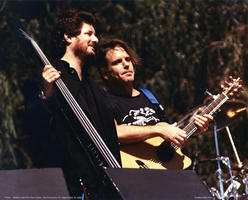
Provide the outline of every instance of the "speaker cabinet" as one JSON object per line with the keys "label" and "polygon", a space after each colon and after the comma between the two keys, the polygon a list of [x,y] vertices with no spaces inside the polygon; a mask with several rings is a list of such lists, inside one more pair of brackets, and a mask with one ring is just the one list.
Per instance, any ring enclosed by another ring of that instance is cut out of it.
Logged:
{"label": "speaker cabinet", "polygon": [[105,170],[110,180],[119,192],[123,200],[152,200],[150,199],[159,200],[181,200],[204,199],[213,199],[208,190],[200,179],[196,173],[190,170],[162,170],[144,169],[110,168],[106,168]]}
{"label": "speaker cabinet", "polygon": [[69,199],[69,195],[62,171],[60,168],[45,168],[43,169],[26,169],[4,170],[0,170],[0,199]]}

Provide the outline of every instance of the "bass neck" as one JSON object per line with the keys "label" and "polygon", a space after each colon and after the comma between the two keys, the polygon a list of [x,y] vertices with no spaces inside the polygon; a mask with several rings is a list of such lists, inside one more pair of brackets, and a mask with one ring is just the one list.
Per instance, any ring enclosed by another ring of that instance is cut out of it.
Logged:
{"label": "bass neck", "polygon": [[[118,162],[109,149],[95,128],[75,99],[61,78],[58,78],[55,82],[55,84],[61,93],[71,109],[88,135],[91,140],[104,159],[108,166],[112,168],[121,168],[120,164]],[[51,64],[36,42],[35,43],[34,39],[29,36],[26,32],[19,28],[19,30],[18,30],[22,36],[30,42],[34,49],[44,65],[51,65]],[[90,145],[91,147],[92,149],[92,145]],[[93,151],[95,151],[94,148]],[[95,152],[92,153],[95,154]]]}

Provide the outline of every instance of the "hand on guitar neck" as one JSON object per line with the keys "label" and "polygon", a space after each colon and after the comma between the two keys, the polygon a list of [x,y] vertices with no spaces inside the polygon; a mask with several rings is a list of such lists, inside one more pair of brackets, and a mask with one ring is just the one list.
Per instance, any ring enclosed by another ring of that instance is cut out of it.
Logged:
{"label": "hand on guitar neck", "polygon": [[212,115],[226,102],[233,93],[238,91],[239,88],[241,88],[239,77],[238,79],[232,79],[231,83],[226,82],[228,86],[227,88],[224,88],[223,92],[216,97],[211,103],[204,108],[200,108],[184,128],[180,129],[174,125],[170,125],[163,122],[157,124],[153,127],[159,128],[159,133],[151,135],[147,138],[142,141],[135,144],[129,144],[121,146],[121,152],[122,166],[128,168],[140,168],[145,166],[145,168],[158,169],[185,169],[191,165],[191,160],[187,156],[183,155],[180,149],[185,143],[185,141],[193,135],[197,135],[207,130],[209,123],[213,119]]}
{"label": "hand on guitar neck", "polygon": [[[189,167],[191,164],[191,159],[186,156],[182,153],[180,149],[175,149],[169,144],[173,144],[177,147],[182,147],[186,144],[189,137],[186,132],[186,131],[177,127],[176,124],[169,124],[164,122],[160,122],[153,126],[136,126],[133,130],[132,126],[124,125],[117,125],[117,131],[119,135],[120,131],[120,127],[122,127],[122,133],[125,126],[125,131],[127,131],[129,135],[133,136],[135,129],[136,137],[133,141],[137,143],[127,143],[125,139],[126,144],[121,144],[121,154],[122,164],[124,168],[139,168],[164,169],[181,169]],[[201,116],[200,114],[202,110],[200,109],[194,117],[194,122],[199,128],[197,135],[208,129],[209,123],[213,118],[213,117],[209,115],[205,115]],[[154,134],[148,134],[150,130]],[[147,135],[151,137],[146,138],[144,135]],[[143,137],[141,133],[147,133],[143,135]]]}
{"label": "hand on guitar neck", "polygon": [[[124,124],[120,125],[116,124],[118,135],[118,136],[120,143],[125,144],[135,143],[139,142],[144,141],[148,139],[156,137],[160,137],[164,140],[168,142],[171,142],[180,147],[184,146],[188,138],[186,132],[182,129],[176,126],[176,124],[169,124],[165,122],[160,122],[155,125],[151,126],[132,126]],[[199,127],[199,131],[196,133],[199,134],[207,130],[209,123],[213,118],[212,116],[208,115],[201,116],[198,114],[194,116],[195,124]],[[198,113],[202,112],[200,108]]]}
{"label": "hand on guitar neck", "polygon": [[193,117],[194,122],[197,126],[198,127],[197,131],[192,135],[194,136],[198,135],[207,131],[209,127],[209,124],[212,120],[213,122],[213,116],[209,115],[210,114],[205,114],[202,116],[201,114],[203,110],[204,109],[200,107],[197,111],[195,115]]}

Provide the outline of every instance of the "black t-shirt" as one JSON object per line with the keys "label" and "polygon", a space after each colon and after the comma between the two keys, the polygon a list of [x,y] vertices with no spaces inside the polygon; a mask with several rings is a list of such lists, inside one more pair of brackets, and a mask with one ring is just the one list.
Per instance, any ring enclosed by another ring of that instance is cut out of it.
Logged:
{"label": "black t-shirt", "polygon": [[160,114],[159,116],[154,106],[142,92],[139,95],[134,97],[120,96],[108,93],[109,106],[112,111],[113,111],[115,120],[116,120],[118,124],[136,125],[138,126],[153,125],[161,121],[168,121],[167,117],[165,113],[161,120],[161,118]]}
{"label": "black t-shirt", "polygon": [[[94,80],[90,78],[86,71],[83,71],[83,79],[80,81],[77,75],[77,73],[73,68],[69,67],[69,64],[64,61],[60,60],[55,65],[56,68],[62,72],[61,77],[63,81],[77,102],[100,135],[115,156],[119,162],[119,151],[117,143],[117,136],[115,126],[113,120],[113,115],[110,110],[108,110],[106,98],[106,93]],[[70,112],[66,103],[61,95],[58,95],[58,100],[57,104],[64,111],[71,123],[76,126],[78,121],[78,120],[74,121],[75,114]],[[62,126],[58,123],[58,127]]]}
{"label": "black t-shirt", "polygon": [[[71,110],[60,91],[58,90],[54,96],[50,97],[43,101],[39,101],[39,103],[34,106],[30,106],[29,113],[32,113],[34,119],[37,116],[37,107],[42,112],[47,113],[45,121],[50,124],[50,128],[51,134],[55,136],[56,144],[56,148],[54,142],[54,148],[59,149],[56,159],[58,159],[58,166],[63,168],[64,173],[71,196],[79,196],[83,193],[78,179],[82,179],[87,188],[87,192],[91,193],[90,199],[99,199],[99,194],[101,195],[105,193],[101,180],[103,179],[101,167],[97,167],[102,161],[104,166],[108,166],[98,153],[94,153],[97,148],[92,149],[93,142],[88,138],[90,138]],[[61,60],[54,63],[53,65],[57,70],[61,71],[61,79],[91,122],[103,140],[118,162],[121,163],[120,159],[120,155],[117,135],[112,112],[107,108],[106,95],[105,91],[93,80],[88,76],[87,71],[83,71],[83,79],[81,82],[75,70],[69,66],[67,62]],[[88,154],[88,152],[93,152],[93,154]]]}

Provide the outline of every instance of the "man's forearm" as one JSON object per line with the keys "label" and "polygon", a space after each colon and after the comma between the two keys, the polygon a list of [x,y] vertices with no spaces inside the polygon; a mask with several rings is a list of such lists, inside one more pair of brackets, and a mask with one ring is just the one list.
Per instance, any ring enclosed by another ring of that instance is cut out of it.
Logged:
{"label": "man's forearm", "polygon": [[140,126],[128,125],[124,124],[122,125],[118,125],[116,126],[118,137],[120,143],[132,143],[146,140],[146,139],[158,136],[157,132],[156,134],[155,126]]}

